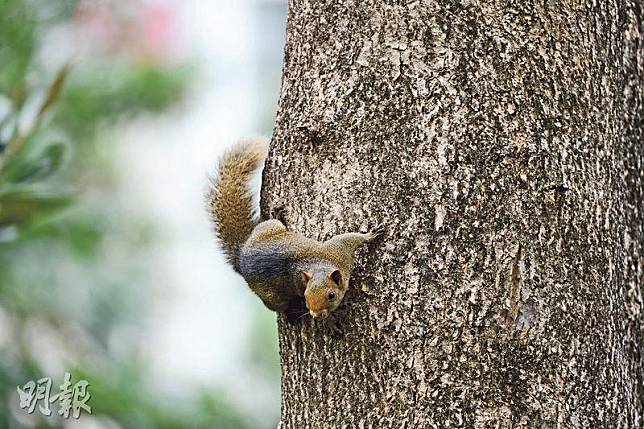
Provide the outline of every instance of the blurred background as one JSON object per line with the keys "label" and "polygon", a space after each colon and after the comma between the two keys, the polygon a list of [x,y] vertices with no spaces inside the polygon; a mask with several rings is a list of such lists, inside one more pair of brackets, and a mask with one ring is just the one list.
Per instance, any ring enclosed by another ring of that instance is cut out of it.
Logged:
{"label": "blurred background", "polygon": [[[241,136],[270,135],[278,98],[287,6],[285,0],[0,0],[0,428],[271,428],[277,425],[279,410],[279,362],[275,316],[264,308],[226,264],[212,237],[202,198],[219,153]],[[59,392],[65,372],[71,373],[73,381],[88,380],[92,414],[83,413],[78,420],[60,418],[56,402],[49,417],[20,408],[16,387],[47,376],[52,379],[52,395]]]}

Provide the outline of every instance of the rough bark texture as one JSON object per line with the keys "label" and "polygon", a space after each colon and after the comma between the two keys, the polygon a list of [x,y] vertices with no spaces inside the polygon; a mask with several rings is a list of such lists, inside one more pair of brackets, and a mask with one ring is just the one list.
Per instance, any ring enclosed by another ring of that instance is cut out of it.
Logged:
{"label": "rough bark texture", "polygon": [[386,220],[390,230],[381,246],[361,253],[354,276],[343,338],[332,339],[310,321],[294,326],[278,320],[282,366],[282,428],[400,428],[431,427],[638,428],[644,425],[642,284],[644,280],[643,140],[644,64],[643,13],[640,1],[462,1],[290,0],[280,108],[264,176],[262,205],[284,201],[294,228],[319,239]]}

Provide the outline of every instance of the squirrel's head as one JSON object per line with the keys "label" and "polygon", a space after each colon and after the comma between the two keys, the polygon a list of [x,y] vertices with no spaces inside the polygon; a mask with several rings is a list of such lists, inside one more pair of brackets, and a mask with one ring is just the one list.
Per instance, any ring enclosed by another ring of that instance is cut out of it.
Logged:
{"label": "squirrel's head", "polygon": [[304,295],[307,307],[311,315],[315,318],[319,317],[326,318],[341,302],[344,296],[346,289],[343,282],[344,280],[340,270],[336,269],[327,272],[323,271],[319,272],[302,272],[303,279],[306,283],[306,287]]}

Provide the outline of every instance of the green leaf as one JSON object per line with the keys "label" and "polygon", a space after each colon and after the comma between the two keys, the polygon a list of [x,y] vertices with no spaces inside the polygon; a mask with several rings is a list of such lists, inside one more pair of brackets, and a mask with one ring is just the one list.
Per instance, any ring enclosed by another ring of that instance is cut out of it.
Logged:
{"label": "green leaf", "polygon": [[6,167],[2,178],[7,182],[12,183],[33,182],[41,180],[46,178],[58,170],[62,166],[67,150],[67,146],[62,143],[54,143],[46,146],[39,153],[32,155],[20,156],[12,159]]}
{"label": "green leaf", "polygon": [[21,187],[19,188],[10,188],[0,192],[0,227],[11,225],[21,226],[29,223],[38,216],[44,215],[60,209],[68,205],[71,200],[69,196],[64,194],[32,188]]}
{"label": "green leaf", "polygon": [[34,16],[35,12],[31,10],[24,0],[3,0],[0,4],[0,41],[0,65],[0,93],[9,94],[19,107],[22,100],[24,81],[36,50],[36,29],[37,23]]}
{"label": "green leaf", "polygon": [[41,117],[54,105],[60,94],[65,81],[69,73],[70,69],[70,65],[66,63],[58,72],[54,80],[48,89],[46,98],[41,106],[37,116]]}

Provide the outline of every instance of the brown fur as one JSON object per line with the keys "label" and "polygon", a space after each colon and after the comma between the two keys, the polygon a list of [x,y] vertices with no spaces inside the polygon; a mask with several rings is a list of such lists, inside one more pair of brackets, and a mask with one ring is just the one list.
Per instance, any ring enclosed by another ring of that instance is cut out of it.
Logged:
{"label": "brown fur", "polygon": [[215,232],[230,264],[239,272],[239,252],[243,244],[247,239],[258,222],[257,215],[253,207],[253,196],[248,186],[250,179],[266,157],[268,152],[268,141],[263,139],[250,139],[241,141],[223,155],[219,163],[218,171],[211,181],[211,186],[206,196],[209,214],[214,226]]}
{"label": "brown fur", "polygon": [[[310,313],[315,317],[326,317],[341,303],[348,288],[355,250],[362,245],[374,239],[383,232],[380,228],[367,233],[349,233],[338,235],[325,242],[319,242],[287,229],[279,220],[271,219],[257,225],[244,245],[241,252],[242,268],[241,272],[253,292],[258,295],[269,309],[280,312],[285,311],[294,298],[303,296]],[[334,300],[329,299],[329,291],[335,292]],[[290,262],[287,267],[283,267],[282,263],[285,259]],[[258,275],[257,270],[264,270],[262,275]]]}
{"label": "brown fur", "polygon": [[[307,286],[305,294],[305,299],[308,307],[312,314],[323,315],[325,311],[329,312],[334,310],[342,300],[346,290],[343,285],[339,285],[332,281],[330,277],[330,273],[321,272],[323,279],[317,282],[311,281]],[[335,296],[334,300],[330,302],[328,298],[329,292],[334,292]]]}
{"label": "brown fur", "polygon": [[[285,227],[282,209],[273,219],[259,223],[257,215],[253,209],[253,196],[247,185],[254,173],[267,156],[268,144],[267,140],[246,140],[237,144],[221,158],[217,174],[211,180],[212,185],[207,195],[208,209],[217,236],[229,262],[244,278],[253,292],[258,295],[269,309],[280,312],[300,308],[296,304],[304,299],[311,315],[325,317],[340,304],[348,287],[355,249],[383,234],[384,228],[378,227],[368,233],[349,233],[338,235],[323,243],[305,237]],[[334,291],[335,296],[330,300],[329,291]]]}

